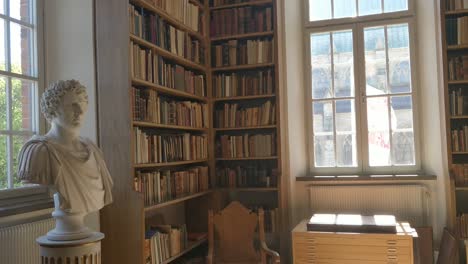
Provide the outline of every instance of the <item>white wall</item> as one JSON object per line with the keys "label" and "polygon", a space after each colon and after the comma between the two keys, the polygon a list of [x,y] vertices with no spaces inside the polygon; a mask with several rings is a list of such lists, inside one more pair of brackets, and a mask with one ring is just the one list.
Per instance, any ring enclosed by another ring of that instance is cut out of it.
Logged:
{"label": "white wall", "polygon": [[[434,230],[434,239],[439,241],[441,232],[446,223],[446,203],[445,192],[447,177],[445,139],[442,115],[442,103],[440,81],[441,75],[438,68],[439,61],[436,51],[441,49],[437,46],[439,33],[437,31],[436,0],[431,1],[423,0],[416,0],[417,19],[416,24],[416,35],[417,41],[415,49],[419,71],[417,85],[419,89],[420,101],[419,108],[420,112],[421,152],[422,166],[426,173],[437,176],[437,181],[429,182],[415,182],[427,185],[433,192],[430,221]],[[282,0],[280,5],[284,10],[284,24],[285,36],[280,45],[284,45],[280,51],[280,58],[285,55],[285,70],[280,72],[286,80],[286,85],[285,89],[287,106],[283,108],[284,119],[282,130],[286,138],[284,147],[289,153],[289,165],[284,167],[289,169],[283,173],[290,181],[290,225],[291,229],[301,220],[310,216],[307,186],[311,183],[303,182],[296,182],[294,178],[308,175],[306,137],[304,96],[305,83],[303,66],[303,48],[304,40],[302,20],[304,0]]]}
{"label": "white wall", "polygon": [[[44,8],[45,12],[44,16],[45,42],[44,48],[45,56],[45,81],[46,85],[54,81],[64,79],[75,79],[80,81],[87,89],[89,100],[89,106],[85,122],[81,131],[82,137],[87,137],[96,142],[97,138],[97,123],[96,100],[95,74],[94,55],[93,18],[93,0],[44,0]],[[96,230],[99,230],[99,215],[96,213],[87,217],[87,225]]]}

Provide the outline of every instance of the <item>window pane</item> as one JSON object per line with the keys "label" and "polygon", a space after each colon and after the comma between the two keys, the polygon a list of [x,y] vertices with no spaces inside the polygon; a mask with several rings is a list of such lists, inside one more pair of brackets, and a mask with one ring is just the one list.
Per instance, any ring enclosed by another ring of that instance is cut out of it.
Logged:
{"label": "window pane", "polygon": [[314,130],[314,134],[318,134],[321,133],[326,132],[333,134],[334,129],[333,106],[332,101],[327,101],[329,102],[314,102],[313,105],[314,118],[313,120]]}
{"label": "window pane", "polygon": [[311,34],[311,51],[312,87],[312,96],[314,99],[329,98],[332,96],[332,87],[331,64],[331,56],[330,37],[330,33],[326,32],[328,33]]}
{"label": "window pane", "polygon": [[318,167],[335,167],[335,156],[334,149],[333,136],[332,135],[330,136],[314,136],[314,142],[315,166]]}
{"label": "window pane", "polygon": [[0,135],[0,190],[8,188],[7,167],[7,162],[8,158],[7,153],[7,136],[3,135]]}
{"label": "window pane", "polygon": [[408,0],[385,0],[384,3],[384,12],[392,12],[408,10]]}
{"label": "window pane", "polygon": [[337,100],[335,109],[336,127],[336,152],[337,166],[341,167],[345,167],[356,166],[356,150],[357,142],[356,144],[355,123],[355,115],[354,100]]}
{"label": "window pane", "polygon": [[11,68],[12,72],[20,74],[28,75],[33,76],[33,70],[32,59],[34,55],[33,53],[32,32],[31,28],[24,27],[16,23],[10,22],[11,36],[10,42],[11,52]]}
{"label": "window pane", "polygon": [[331,11],[331,0],[309,0],[309,20],[312,21],[323,20],[332,18]]}
{"label": "window pane", "polygon": [[411,96],[393,96],[391,99],[392,114],[391,118],[392,130],[393,165],[414,165],[415,163],[414,137],[413,124],[413,113]]}
{"label": "window pane", "polygon": [[13,136],[13,170],[14,178],[13,176],[14,184],[14,188],[19,187],[23,185],[17,176],[18,162],[18,156],[22,146],[26,143],[30,137],[28,136]]}
{"label": "window pane", "polygon": [[[382,11],[381,0],[359,0],[359,16],[369,15],[373,14],[377,14],[382,13]],[[390,0],[392,1],[394,0]]]}
{"label": "window pane", "polygon": [[10,0],[10,17],[27,22],[31,22],[31,17],[32,17],[30,13],[31,5],[31,0]]}
{"label": "window pane", "polygon": [[4,0],[0,0],[0,14],[5,14],[5,2]]}
{"label": "window pane", "polygon": [[315,162],[316,166],[322,167],[335,166],[334,142],[334,138],[333,134],[334,128],[333,103],[330,101],[326,102],[317,102],[313,103],[313,110],[314,142]]}
{"label": "window pane", "polygon": [[334,0],[334,15],[333,13],[334,18],[354,17],[356,16],[356,8],[355,1],[345,0]]}
{"label": "window pane", "polygon": [[369,166],[387,166],[391,165],[389,130],[388,100],[387,97],[376,97],[374,98],[367,98],[367,111],[368,131],[369,161]]}
{"label": "window pane", "polygon": [[7,85],[7,79],[4,77],[0,77],[0,130],[6,130],[7,128],[7,97],[6,93]]}
{"label": "window pane", "polygon": [[402,25],[393,25],[387,27],[388,46],[389,66],[389,71],[390,93],[396,93],[411,92],[411,81],[409,39],[408,24],[404,24]]}
{"label": "window pane", "polygon": [[377,27],[375,28],[366,28],[364,31],[365,57],[366,79],[366,95],[372,95],[385,94],[387,93],[387,89],[386,85],[387,81],[386,64],[386,45],[384,27]]}
{"label": "window pane", "polygon": [[33,127],[32,125],[34,121],[33,112],[32,110],[34,97],[33,96],[34,87],[34,83],[30,81],[22,80],[12,78],[12,103],[13,101],[12,110],[12,114],[13,130],[19,131],[24,130],[32,131]]}
{"label": "window pane", "polygon": [[0,36],[2,39],[0,42],[0,70],[1,70],[5,71],[6,69],[7,58],[6,55],[6,45],[7,41],[5,29],[5,21],[4,19],[0,19]]}
{"label": "window pane", "polygon": [[334,32],[332,38],[333,36],[333,54],[334,76],[334,87],[335,97],[349,97],[354,96],[354,75],[353,52],[353,40],[352,31],[344,31],[340,32]]}

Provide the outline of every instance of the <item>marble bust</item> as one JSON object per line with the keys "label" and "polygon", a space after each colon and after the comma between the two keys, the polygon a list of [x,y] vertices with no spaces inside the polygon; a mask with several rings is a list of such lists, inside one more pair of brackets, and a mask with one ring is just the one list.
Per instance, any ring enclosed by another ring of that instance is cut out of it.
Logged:
{"label": "marble bust", "polygon": [[98,211],[104,206],[112,202],[111,190],[113,183],[100,149],[90,140],[79,136],[80,129],[88,106],[88,99],[85,87],[75,80],[68,80],[54,82],[47,88],[41,99],[41,111],[51,126],[49,131],[43,136],[33,136],[22,148],[19,155],[18,176],[23,182],[48,185],[58,192],[54,195],[55,209],[53,215],[57,220],[56,230],[49,231],[51,239],[61,240],[72,239],[80,239],[89,235],[89,231],[83,224],[83,217],[90,212]]}

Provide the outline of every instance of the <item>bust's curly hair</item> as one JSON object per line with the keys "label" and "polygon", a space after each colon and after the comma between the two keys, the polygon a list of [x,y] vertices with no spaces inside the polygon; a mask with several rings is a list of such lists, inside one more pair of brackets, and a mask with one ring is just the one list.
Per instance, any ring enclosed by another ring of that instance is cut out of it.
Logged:
{"label": "bust's curly hair", "polygon": [[41,111],[47,120],[50,121],[56,116],[56,112],[59,105],[64,95],[71,91],[75,91],[78,95],[79,94],[85,93],[86,102],[88,102],[88,97],[86,92],[86,88],[78,81],[73,79],[71,80],[60,80],[50,84],[46,90],[43,94],[40,103]]}

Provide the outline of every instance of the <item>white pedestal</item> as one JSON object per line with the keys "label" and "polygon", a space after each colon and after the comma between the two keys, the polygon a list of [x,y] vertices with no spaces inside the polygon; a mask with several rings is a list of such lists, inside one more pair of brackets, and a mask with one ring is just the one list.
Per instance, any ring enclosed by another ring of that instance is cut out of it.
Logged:
{"label": "white pedestal", "polygon": [[89,237],[84,239],[65,241],[55,241],[47,239],[47,236],[42,236],[36,239],[36,241],[40,246],[41,264],[101,264],[101,241],[104,237],[104,234],[99,232],[95,232]]}

